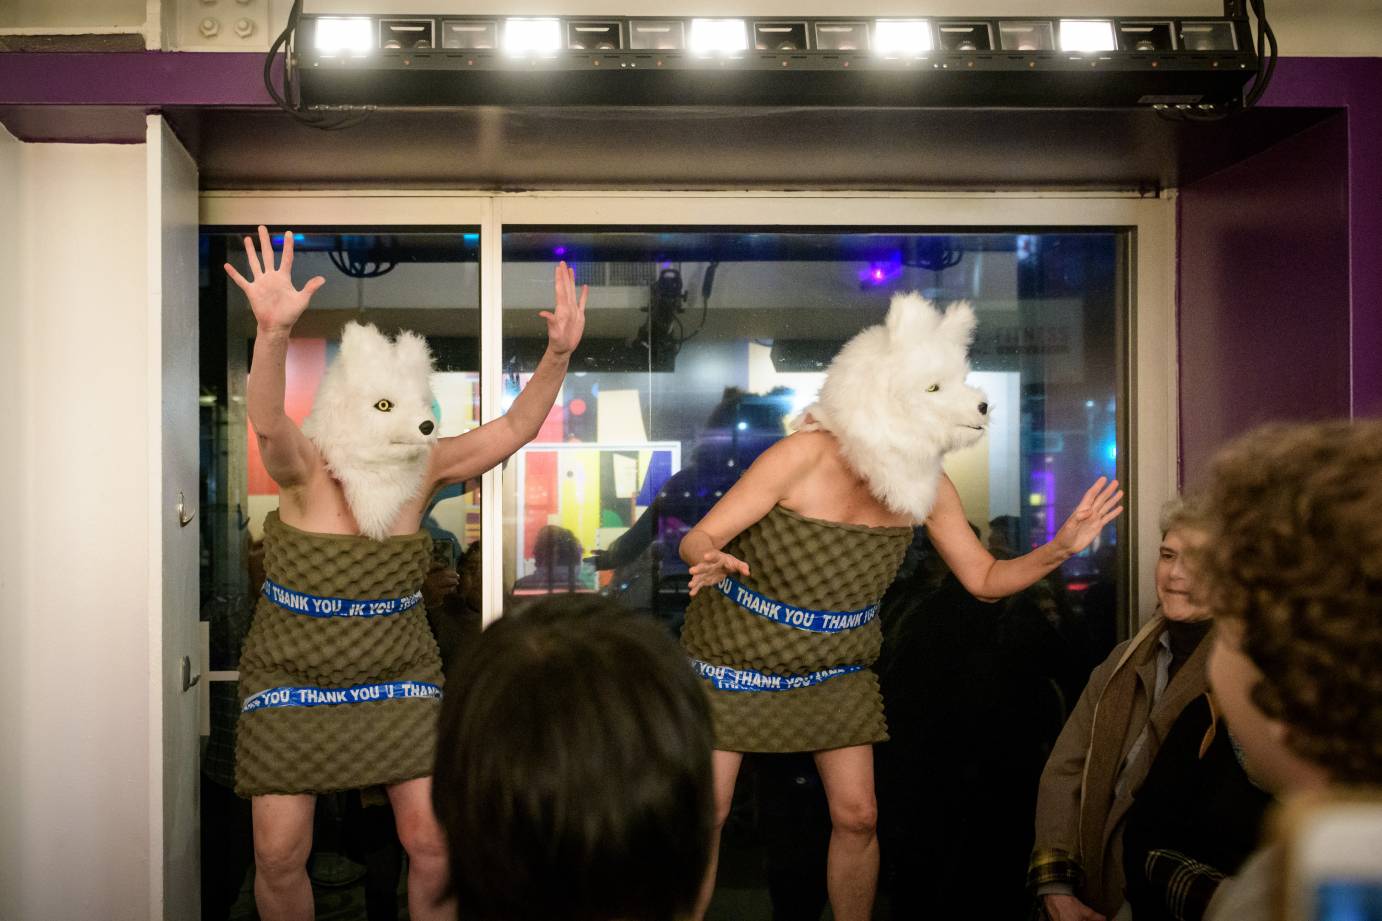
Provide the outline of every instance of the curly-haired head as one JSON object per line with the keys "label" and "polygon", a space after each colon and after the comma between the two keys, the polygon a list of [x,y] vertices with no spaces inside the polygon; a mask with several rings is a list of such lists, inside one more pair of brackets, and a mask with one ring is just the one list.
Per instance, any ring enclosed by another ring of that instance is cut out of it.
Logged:
{"label": "curly-haired head", "polygon": [[1290,726],[1289,744],[1296,754],[1326,769],[1337,782],[1377,783],[1382,780],[1382,421],[1267,426],[1237,440],[1217,455],[1203,505],[1207,537],[1197,565],[1214,616],[1241,622],[1243,651],[1264,677],[1252,691],[1253,702],[1269,717]]}

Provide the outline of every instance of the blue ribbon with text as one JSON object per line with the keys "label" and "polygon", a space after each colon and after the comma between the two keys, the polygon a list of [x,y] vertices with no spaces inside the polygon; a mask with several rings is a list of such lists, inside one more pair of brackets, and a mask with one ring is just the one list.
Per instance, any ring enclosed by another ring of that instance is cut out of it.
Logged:
{"label": "blue ribbon with text", "polygon": [[312,687],[280,687],[265,689],[246,698],[242,708],[244,713],[270,708],[326,706],[359,703],[392,699],[423,698],[440,698],[443,694],[441,688],[432,683],[409,681],[395,681],[382,683],[358,685],[349,688],[327,689]]}

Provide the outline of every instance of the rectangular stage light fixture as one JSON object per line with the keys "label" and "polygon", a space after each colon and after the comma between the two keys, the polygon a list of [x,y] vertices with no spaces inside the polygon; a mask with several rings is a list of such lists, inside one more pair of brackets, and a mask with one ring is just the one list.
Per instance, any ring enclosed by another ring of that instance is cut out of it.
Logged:
{"label": "rectangular stage light fixture", "polygon": [[761,51],[778,51],[783,52],[807,50],[807,27],[804,21],[789,22],[777,21],[756,21],[753,26],[755,49]]}
{"label": "rectangular stage light fixture", "polygon": [[509,18],[504,21],[503,42],[503,50],[509,55],[553,54],[561,50],[563,46],[560,20],[553,18]]}
{"label": "rectangular stage light fixture", "polygon": [[329,56],[340,54],[363,55],[374,49],[374,23],[372,19],[364,17],[322,17],[315,20],[315,48],[318,54]]}
{"label": "rectangular stage light fixture", "polygon": [[923,19],[904,20],[892,19],[879,19],[874,24],[873,49],[876,54],[887,57],[920,57],[933,49],[934,45],[930,22]]}
{"label": "rectangular stage light fixture", "polygon": [[1056,51],[1053,24],[1049,21],[1002,21],[999,23],[1000,47],[1006,51],[1014,51],[1028,53]]}
{"label": "rectangular stage light fixture", "polygon": [[1162,22],[1120,22],[1118,26],[1118,47],[1120,51],[1147,53],[1170,51],[1175,49],[1173,26],[1170,21]]}
{"label": "rectangular stage light fixture", "polygon": [[1217,21],[1210,22],[1186,21],[1181,23],[1180,36],[1180,47],[1185,50],[1199,52],[1229,52],[1237,50],[1238,46],[1235,31],[1231,22]]}
{"label": "rectangular stage light fixture", "polygon": [[973,52],[990,50],[993,48],[989,23],[946,23],[938,24],[939,49],[946,51]]}
{"label": "rectangular stage light fixture", "polygon": [[467,50],[494,50],[498,48],[498,25],[496,21],[466,20],[444,20],[442,26],[442,47],[446,49]]}
{"label": "rectangular stage light fixture", "polygon": [[1112,20],[1083,20],[1061,19],[1060,24],[1060,50],[1069,53],[1095,53],[1116,51],[1117,47]]}
{"label": "rectangular stage light fixture", "polygon": [[699,18],[691,20],[689,47],[692,53],[704,56],[718,54],[731,54],[743,52],[748,49],[747,25],[744,19],[715,19]]}
{"label": "rectangular stage light fixture", "polygon": [[1241,103],[1243,88],[1261,69],[1248,18],[1149,16],[1090,18],[1033,17],[828,17],[782,15],[762,18],[581,16],[509,16],[457,10],[455,14],[391,16],[304,15],[289,57],[306,108],[355,110],[361,107],[562,106],[826,106],[1075,108],[1165,106],[1217,111]]}
{"label": "rectangular stage light fixture", "polygon": [[685,24],[679,20],[633,20],[630,25],[630,48],[636,50],[682,51],[685,47]]}
{"label": "rectangular stage light fixture", "polygon": [[855,52],[866,51],[870,48],[868,23],[861,21],[851,22],[820,22],[815,25],[815,49],[823,51],[844,51]]}
{"label": "rectangular stage light fixture", "polygon": [[386,50],[426,50],[434,47],[433,32],[433,22],[429,19],[386,19],[379,22],[379,47]]}
{"label": "rectangular stage light fixture", "polygon": [[571,50],[582,50],[613,51],[621,49],[623,45],[620,24],[613,21],[572,21],[567,23],[567,48]]}

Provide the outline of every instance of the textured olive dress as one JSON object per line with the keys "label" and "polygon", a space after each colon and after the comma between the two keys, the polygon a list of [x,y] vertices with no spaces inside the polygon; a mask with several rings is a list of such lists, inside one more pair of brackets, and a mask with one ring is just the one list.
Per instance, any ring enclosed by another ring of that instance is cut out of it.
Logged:
{"label": "textured olive dress", "polygon": [[[894,577],[913,536],[911,527],[867,527],[811,519],[778,506],[726,545],[725,551],[748,563],[751,575],[734,584],[700,590],[689,606],[681,641],[704,678],[711,699],[717,750],[747,752],[818,751],[882,741],[888,738],[879,683],[870,668],[880,652],[882,633],[875,607]],[[778,684],[786,689],[725,690],[707,675],[723,666],[754,684]],[[804,629],[796,624],[809,623],[821,628],[857,624],[840,629]],[[853,670],[833,675],[841,667]]]}
{"label": "textured olive dress", "polygon": [[241,713],[236,738],[236,792],[242,795],[321,793],[399,782],[431,774],[442,681],[440,657],[419,593],[430,563],[431,538],[425,531],[380,541],[360,536],[311,533],[284,524],[273,511],[265,521],[265,589],[257,604],[240,662]]}

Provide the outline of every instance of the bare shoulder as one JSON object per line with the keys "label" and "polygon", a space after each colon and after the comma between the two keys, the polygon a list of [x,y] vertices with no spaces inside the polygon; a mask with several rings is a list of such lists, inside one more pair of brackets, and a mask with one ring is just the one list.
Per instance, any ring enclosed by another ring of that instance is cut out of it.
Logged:
{"label": "bare shoulder", "polygon": [[798,469],[813,466],[823,459],[837,455],[837,446],[833,435],[825,432],[798,432],[781,439],[759,457],[765,459],[772,455],[771,462],[775,465],[785,465]]}

